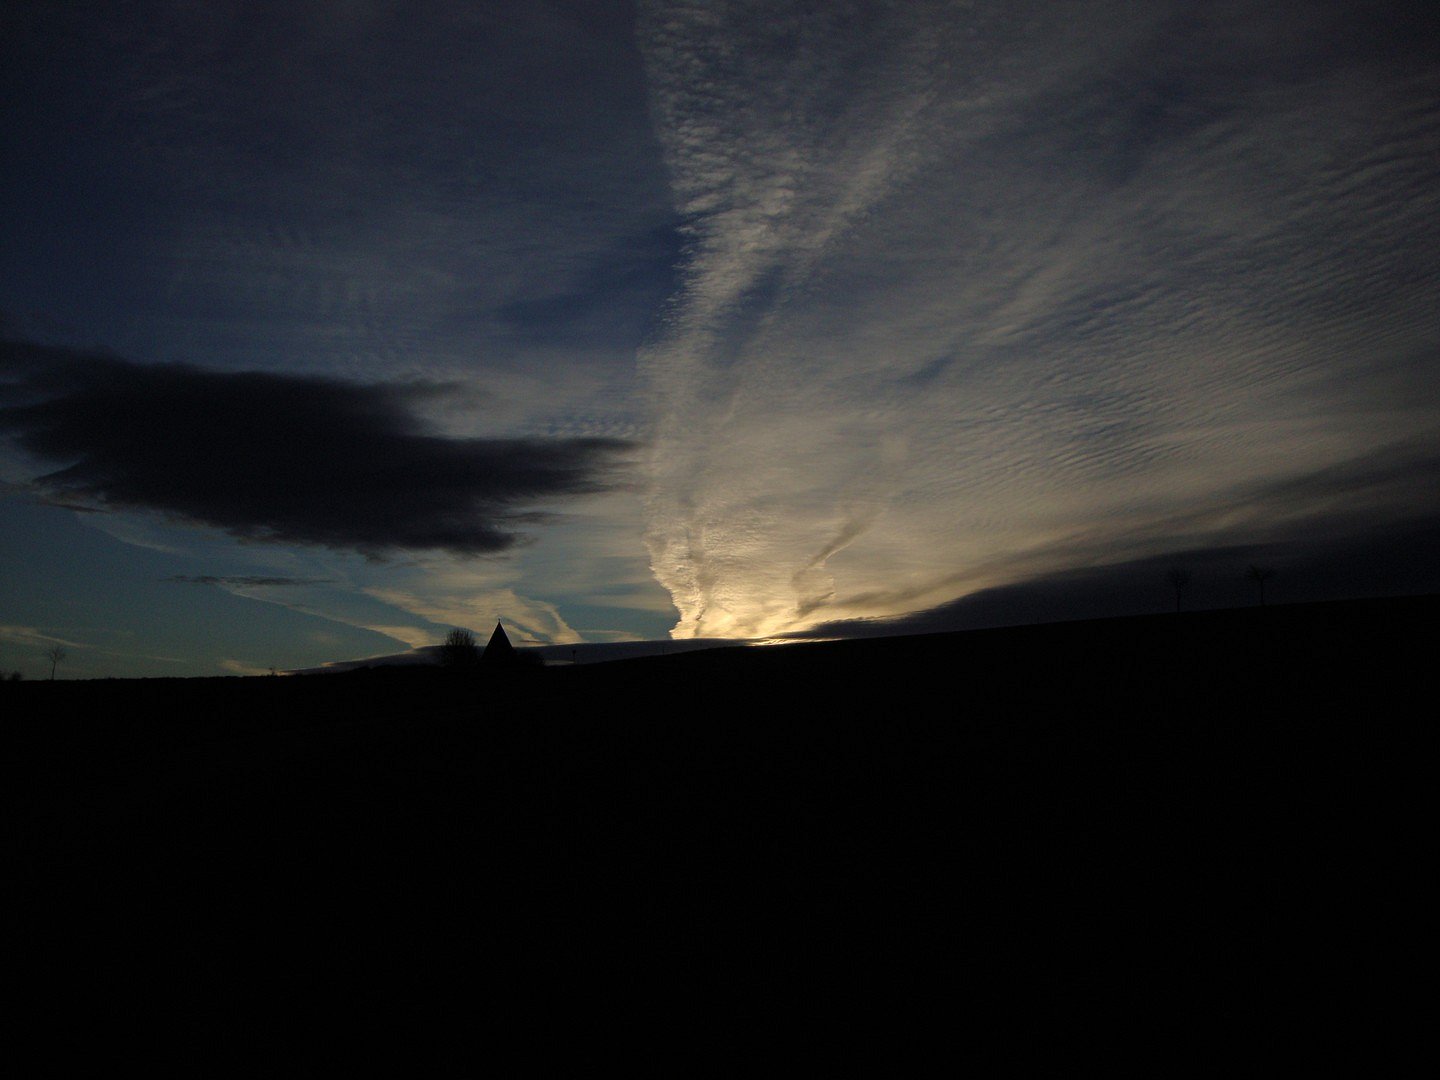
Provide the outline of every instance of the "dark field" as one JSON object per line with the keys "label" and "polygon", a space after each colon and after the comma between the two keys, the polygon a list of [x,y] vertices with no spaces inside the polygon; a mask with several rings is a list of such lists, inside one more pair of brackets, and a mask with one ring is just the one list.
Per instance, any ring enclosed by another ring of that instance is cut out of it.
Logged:
{"label": "dark field", "polygon": [[11,895],[21,901],[13,936],[49,964],[59,1009],[153,1009],[138,987],[160,985],[188,1031],[223,1031],[256,988],[288,1019],[247,1029],[250,1050],[328,1014],[426,1017],[448,1032],[549,1017],[575,1040],[591,1026],[679,1027],[721,1015],[787,1028],[828,1017],[839,1038],[856,1019],[896,1013],[927,1034],[998,1022],[1023,1034],[1010,1050],[1018,1063],[1073,1024],[1098,1032],[1194,1033],[1325,1044],[1337,1013],[1364,1030],[1403,957],[1409,868],[1428,861],[1417,844],[1421,729],[1433,716],[1436,597],[1175,615],[923,637],[709,652],[467,678],[401,668],[323,677],[0,684]]}

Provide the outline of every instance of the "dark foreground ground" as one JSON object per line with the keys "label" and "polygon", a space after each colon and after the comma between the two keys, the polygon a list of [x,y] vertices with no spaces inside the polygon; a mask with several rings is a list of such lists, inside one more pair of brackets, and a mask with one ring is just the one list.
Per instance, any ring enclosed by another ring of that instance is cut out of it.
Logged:
{"label": "dark foreground ground", "polygon": [[171,1027],[231,1053],[274,1055],[296,1034],[362,1050],[425,1021],[421,1058],[464,1072],[525,1030],[533,1059],[617,1039],[647,1051],[676,1038],[700,1061],[751,1032],[803,1033],[813,1046],[858,1044],[891,1061],[937,1038],[955,1056],[997,1041],[1013,1066],[1085,1037],[1133,1051],[1153,1044],[1175,1061],[1245,1040],[1250,1058],[1362,1038],[1378,1049],[1399,1010],[1389,994],[1413,965],[1412,879],[1431,859],[1420,821],[1421,731],[1434,714],[1436,597],[1190,614],[913,638],[708,652],[469,679],[402,669],[326,677],[0,684],[13,941],[41,969],[29,997],[42,1012],[72,1020],[79,1046],[100,1018],[136,1033]]}

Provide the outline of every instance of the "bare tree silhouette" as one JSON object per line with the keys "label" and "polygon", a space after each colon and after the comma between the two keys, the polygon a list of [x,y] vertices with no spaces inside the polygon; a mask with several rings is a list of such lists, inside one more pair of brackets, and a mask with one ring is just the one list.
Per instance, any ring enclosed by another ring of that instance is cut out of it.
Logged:
{"label": "bare tree silhouette", "polygon": [[1253,564],[1247,568],[1246,577],[1257,584],[1259,592],[1259,603],[1261,607],[1265,607],[1265,588],[1266,582],[1275,576],[1276,571],[1270,567],[1264,567]]}
{"label": "bare tree silhouette", "polygon": [[68,653],[63,646],[56,644],[44,652],[43,657],[51,663],[51,673],[50,678],[52,682],[55,678],[56,668],[60,662],[64,661],[68,657]]}
{"label": "bare tree silhouette", "polygon": [[1181,610],[1183,593],[1188,589],[1192,579],[1192,574],[1186,569],[1178,566],[1170,569],[1166,575],[1166,580],[1175,593],[1175,609],[1177,613]]}
{"label": "bare tree silhouette", "polygon": [[478,662],[479,656],[478,642],[473,632],[467,629],[455,628],[448,633],[440,651],[440,660],[442,665],[457,670],[471,666]]}

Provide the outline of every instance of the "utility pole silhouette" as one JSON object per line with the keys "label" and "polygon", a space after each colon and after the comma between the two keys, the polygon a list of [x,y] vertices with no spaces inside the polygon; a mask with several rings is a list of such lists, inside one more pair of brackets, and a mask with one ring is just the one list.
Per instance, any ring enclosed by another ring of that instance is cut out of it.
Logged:
{"label": "utility pole silhouette", "polygon": [[1263,608],[1265,604],[1265,586],[1267,581],[1275,576],[1275,569],[1268,567],[1263,567],[1251,564],[1246,571],[1246,577],[1257,584],[1259,591],[1259,605]]}
{"label": "utility pole silhouette", "polygon": [[1181,611],[1183,593],[1190,585],[1192,578],[1189,571],[1180,567],[1176,567],[1167,572],[1166,579],[1175,593],[1175,609],[1177,613]]}

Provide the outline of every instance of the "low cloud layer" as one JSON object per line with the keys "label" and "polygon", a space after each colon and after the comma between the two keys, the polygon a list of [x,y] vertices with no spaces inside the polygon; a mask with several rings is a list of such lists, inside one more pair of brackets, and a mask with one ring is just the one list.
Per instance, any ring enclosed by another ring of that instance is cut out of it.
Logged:
{"label": "low cloud layer", "polygon": [[147,365],[11,341],[0,343],[0,430],[30,457],[62,466],[34,479],[34,485],[53,499],[108,510],[148,510],[215,527],[243,539],[322,546],[379,556],[400,551],[438,550],[467,556],[502,552],[519,542],[524,527],[544,520],[544,507],[553,501],[602,490],[614,481],[629,445],[612,439],[453,438],[431,432],[417,416],[417,407],[447,392],[435,384],[364,385],[326,378],[259,373],[220,373],[179,365]]}
{"label": "low cloud layer", "polygon": [[1265,594],[1268,603],[1290,604],[1366,597],[1440,593],[1440,566],[1434,555],[1440,548],[1440,513],[1393,525],[1384,532],[1297,536],[1281,542],[1187,550],[1055,574],[1020,583],[980,591],[936,607],[887,618],[839,620],[786,636],[798,640],[925,634],[1081,619],[1110,618],[1175,611],[1177,597],[1169,575],[1176,568],[1189,575],[1179,599],[1183,611],[1247,606],[1260,603],[1259,585],[1247,572],[1252,565],[1268,571]]}

